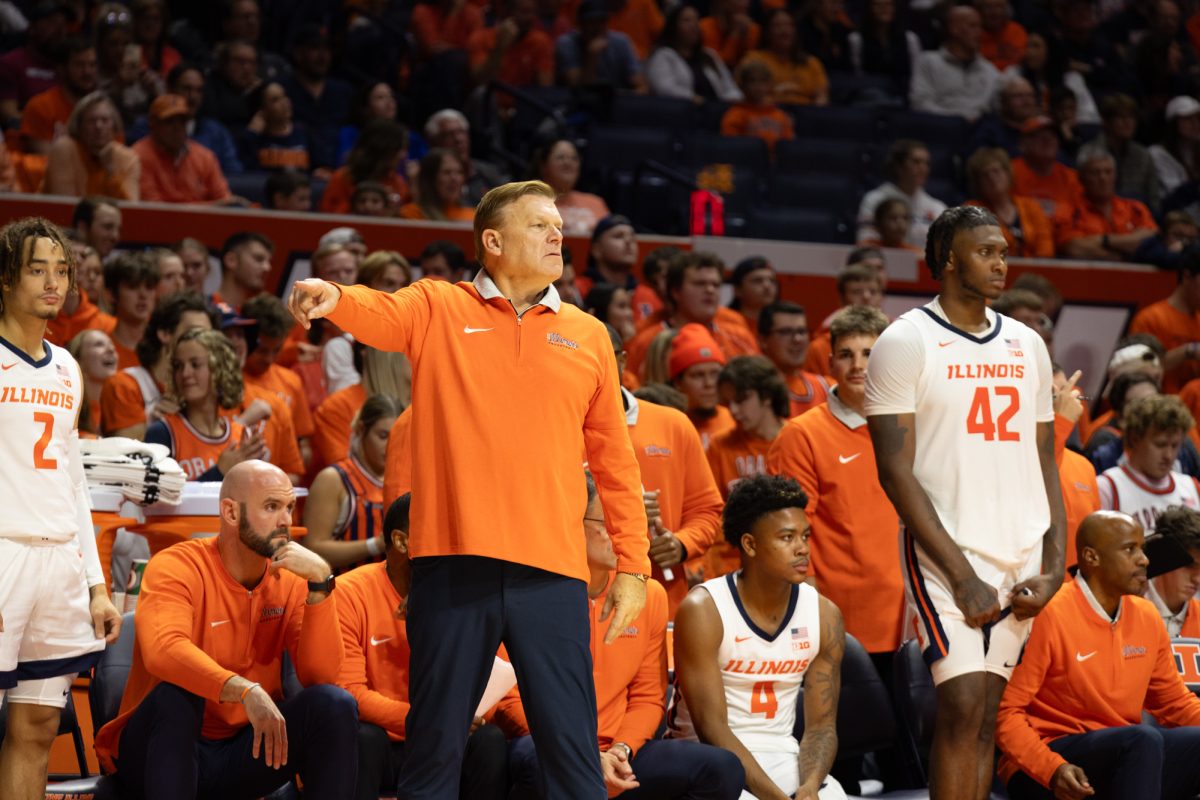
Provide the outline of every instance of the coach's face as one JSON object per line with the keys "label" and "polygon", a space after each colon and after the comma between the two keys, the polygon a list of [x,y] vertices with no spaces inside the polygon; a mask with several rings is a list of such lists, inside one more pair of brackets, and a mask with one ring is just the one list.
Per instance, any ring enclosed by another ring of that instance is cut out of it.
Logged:
{"label": "coach's face", "polygon": [[811,532],[811,527],[803,508],[786,508],[767,513],[758,519],[750,532],[742,536],[742,547],[759,572],[794,584],[802,583],[808,576],[810,559],[809,539]]}
{"label": "coach's face", "polygon": [[960,231],[954,236],[951,258],[945,270],[945,279],[957,281],[964,295],[993,300],[1004,291],[1007,273],[1008,245],[999,226],[984,225]]}
{"label": "coach's face", "polygon": [[1144,553],[1145,535],[1140,524],[1128,517],[1115,517],[1108,523],[1092,547],[1084,547],[1082,555],[1089,563],[1092,573],[1098,576],[1102,584],[1116,594],[1128,594],[1141,595],[1146,588],[1148,559]]}
{"label": "coach's face", "polygon": [[548,286],[560,277],[563,270],[562,250],[563,238],[563,221],[552,199],[539,195],[526,195],[507,206],[497,229],[484,231],[483,240],[486,253],[494,259],[491,267],[496,273],[519,279],[530,279],[536,277]]}

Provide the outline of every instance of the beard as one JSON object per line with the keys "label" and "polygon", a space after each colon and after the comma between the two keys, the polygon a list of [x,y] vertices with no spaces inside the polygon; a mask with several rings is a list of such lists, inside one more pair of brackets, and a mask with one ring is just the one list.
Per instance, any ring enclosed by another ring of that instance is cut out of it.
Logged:
{"label": "beard", "polygon": [[[264,557],[269,558],[273,557],[276,551],[290,540],[289,528],[282,526],[264,535],[259,535],[250,525],[247,518],[246,505],[242,503],[239,524],[239,537],[242,543],[250,550]],[[275,537],[282,537],[283,541],[277,542]]]}

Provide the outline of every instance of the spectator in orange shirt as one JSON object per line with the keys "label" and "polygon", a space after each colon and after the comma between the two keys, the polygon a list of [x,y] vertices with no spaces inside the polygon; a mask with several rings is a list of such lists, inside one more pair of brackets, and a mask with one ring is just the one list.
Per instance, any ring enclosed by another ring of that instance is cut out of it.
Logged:
{"label": "spectator in orange shirt", "polygon": [[740,64],[755,60],[766,65],[771,72],[773,97],[776,102],[789,104],[825,106],[829,104],[829,83],[825,68],[817,57],[806,51],[803,40],[797,30],[796,18],[789,8],[778,8],[768,12],[765,22],[761,48],[752,50]]}
{"label": "spectator in orange shirt", "polygon": [[736,81],[745,99],[731,106],[722,117],[720,131],[723,136],[754,136],[763,140],[773,157],[776,142],[783,140],[793,140],[795,135],[791,116],[776,106],[773,99],[773,79],[769,67],[760,61],[746,60],[736,69]]}
{"label": "spectator in orange shirt", "polygon": [[679,328],[678,334],[671,343],[668,364],[668,375],[672,386],[684,394],[687,399],[687,415],[700,434],[703,447],[707,450],[712,438],[722,432],[733,429],[736,424],[727,407],[719,404],[718,377],[726,361],[724,353],[707,328],[695,323],[689,323]]}
{"label": "spectator in orange shirt", "polygon": [[306,470],[311,464],[313,455],[311,441],[314,431],[314,424],[301,379],[295,372],[280,365],[276,361],[294,322],[283,303],[274,295],[265,293],[252,298],[243,305],[240,314],[256,323],[255,346],[248,352],[243,365],[243,379],[246,386],[273,393],[287,408],[292,417],[299,451]]}
{"label": "spectator in orange shirt", "polygon": [[567,139],[555,139],[535,152],[533,159],[533,168],[538,177],[555,189],[557,195],[556,204],[564,220],[564,235],[575,236],[591,236],[598,222],[611,214],[603,198],[595,194],[579,191],[575,188],[581,172],[581,157],[573,142]]}
{"label": "spectator in orange shirt", "polygon": [[[136,619],[138,645],[118,716],[97,735],[97,753],[126,796],[165,798],[216,796],[245,800],[267,794],[298,773],[308,794],[333,800],[350,800],[354,783],[345,778],[356,770],[356,704],[348,692],[334,686],[344,659],[333,579],[328,565],[316,554],[287,538],[296,499],[290,483],[280,470],[262,462],[251,462],[231,470],[221,487],[219,536],[182,543],[157,555],[147,567]],[[286,650],[295,666],[299,682],[308,687],[285,701],[281,684],[281,659]]]}
{"label": "spectator in orange shirt", "polygon": [[103,331],[91,329],[82,331],[68,342],[67,349],[79,364],[83,380],[82,400],[78,423],[79,430],[98,436],[102,430],[100,399],[104,383],[116,373],[118,365],[116,351],[109,336]]}
{"label": "spectator in orange shirt", "polygon": [[[554,43],[550,36],[537,28],[537,0],[509,0],[506,4],[497,8],[499,22],[493,27],[482,28],[472,33],[467,43],[473,85],[485,85],[494,79],[519,87],[552,85],[554,76]],[[507,14],[501,12],[506,7],[510,10]]]}
{"label": "spectator in orange shirt", "polygon": [[[412,567],[408,551],[410,494],[405,493],[389,506],[383,520],[384,562],[365,565],[338,577],[339,617],[345,659],[337,683],[355,698],[359,712],[358,739],[358,774],[355,793],[356,800],[374,800],[395,790],[405,749],[405,720],[409,708],[408,681],[409,645],[405,620],[396,616],[409,594]],[[463,800],[503,800],[508,790],[507,745],[500,729],[476,717],[464,751],[459,796]]]}
{"label": "spectator in orange shirt", "polygon": [[428,60],[451,51],[466,51],[472,34],[484,27],[483,13],[478,5],[468,2],[455,3],[450,0],[426,0],[415,5],[411,13],[410,25],[417,48],[417,55],[422,60]]}
{"label": "spectator in orange shirt", "polygon": [[1082,415],[1084,409],[1079,392],[1075,387],[1079,372],[1069,381],[1061,366],[1054,364],[1053,378],[1055,422],[1055,454],[1066,517],[1066,554],[1065,565],[1068,569],[1076,563],[1076,533],[1085,518],[1094,511],[1100,510],[1100,498],[1095,469],[1091,462],[1079,453],[1067,448],[1067,440]]}
{"label": "spectator in orange shirt", "polygon": [[321,198],[320,211],[331,214],[349,213],[351,196],[356,185],[361,182],[370,181],[381,183],[390,189],[393,196],[392,205],[398,207],[408,199],[409,191],[407,182],[398,172],[407,157],[408,136],[404,126],[392,120],[378,119],[366,123],[357,141],[347,157],[346,164],[333,173]]}
{"label": "spectator in orange shirt", "polygon": [[726,65],[731,68],[737,66],[748,52],[758,46],[761,33],[760,25],[752,20],[749,14],[749,0],[718,0],[711,8],[711,15],[700,20],[700,25],[704,46],[718,53]]}
{"label": "spectator in orange shirt", "polygon": [[1001,73],[1013,65],[1019,64],[1024,58],[1028,36],[1023,26],[1011,18],[1012,10],[1007,0],[974,0],[974,5],[981,15],[982,29],[979,45],[980,54],[994,65]]}
{"label": "spectator in orange shirt", "polygon": [[20,134],[26,153],[47,154],[53,141],[66,133],[66,125],[72,109],[79,99],[97,90],[99,83],[99,77],[96,50],[90,40],[77,36],[71,36],[64,42],[60,56],[58,85],[33,96],[22,110]]}
{"label": "spectator in orange shirt", "polygon": [[1106,152],[1099,150],[1079,154],[1079,175],[1083,190],[1073,206],[1059,219],[1057,237],[1060,255],[1073,258],[1100,260],[1122,260],[1132,255],[1143,241],[1157,234],[1157,226],[1149,210],[1142,202],[1117,196],[1115,192],[1116,170],[1115,160]]}
{"label": "spectator in orange shirt", "polygon": [[[619,564],[604,606],[613,605],[605,642],[614,642],[644,607],[649,563],[646,518],[636,462],[620,410],[619,383],[609,338],[601,325],[581,310],[561,302],[552,284],[562,271],[561,221],[550,186],[534,180],[496,188],[482,199],[474,222],[477,256],[483,265],[472,284],[420,281],[392,295],[313,279],[296,282],[289,306],[302,325],[325,316],[365,344],[403,350],[422,368],[413,386],[413,580],[409,601],[410,676],[409,747],[399,786],[399,794],[457,795],[463,748],[477,697],[499,644],[503,643],[526,684],[525,704],[538,739],[549,792],[555,797],[595,797],[605,787],[596,748],[596,700],[590,677],[586,559],[578,525],[585,501],[579,459],[584,453],[600,488]],[[504,434],[540,426],[542,437]],[[452,599],[469,595],[478,599],[465,605]],[[467,484],[476,488],[466,494],[452,488]]]}
{"label": "spectator in orange shirt", "polygon": [[[615,572],[617,559],[604,524],[604,510],[590,475],[588,481],[588,504],[583,523],[590,575],[587,589],[591,608],[591,646],[598,707],[598,744],[608,797],[640,800],[736,800],[742,793],[744,770],[732,752],[696,742],[657,738],[656,731],[663,718],[667,687],[667,597],[660,583],[650,580],[647,606],[617,642],[606,648],[601,642],[603,626],[599,613]],[[537,751],[527,723],[519,689],[515,687],[497,708],[496,721],[513,739],[510,748],[510,768],[514,798],[546,797]]]}
{"label": "spectator in orange shirt", "polygon": [[1155,534],[1170,538],[1192,559],[1190,563],[1165,573],[1160,573],[1149,580],[1144,597],[1154,604],[1165,624],[1170,637],[1200,638],[1200,601],[1195,597],[1200,589],[1200,511],[1180,505],[1167,508],[1158,515],[1155,525]]}
{"label": "spectator in orange shirt", "polygon": [[305,545],[319,554],[339,573],[364,563],[377,560],[384,554],[386,533],[383,529],[383,485],[386,449],[390,431],[402,409],[398,401],[388,395],[378,394],[368,398],[354,418],[348,457],[332,464],[320,472],[313,481],[304,511],[304,525],[308,530]]}
{"label": "spectator in orange shirt", "polygon": [[407,219],[470,222],[474,217],[475,209],[462,204],[462,193],[466,169],[461,159],[452,151],[438,148],[430,151],[421,160],[417,181],[415,201],[399,207],[399,217]]}
{"label": "spectator in orange shirt", "polygon": [[[1099,512],[1088,517],[1077,534],[1078,575],[1066,583],[1034,622],[1030,638],[1003,696],[997,720],[996,740],[1002,756],[998,770],[1012,800],[1050,797],[1190,797],[1200,791],[1200,761],[1194,756],[1200,747],[1200,700],[1189,691],[1177,670],[1166,631],[1153,604],[1139,597],[1147,585],[1148,560],[1143,550],[1145,540],[1141,525],[1119,512]],[[1150,712],[1156,724],[1143,724],[1144,712]]]}
{"label": "spectator in orange shirt", "polygon": [[57,138],[49,148],[43,193],[78,197],[100,194],[122,200],[139,200],[140,163],[136,154],[118,140],[123,138],[123,127],[120,117],[108,96],[102,92],[94,92],[78,100],[67,121],[67,135]]}
{"label": "spectator in orange shirt", "polygon": [[1014,194],[1034,198],[1042,205],[1042,210],[1048,219],[1057,221],[1059,213],[1065,214],[1075,203],[1082,190],[1076,171],[1057,160],[1059,155],[1059,136],[1053,120],[1042,115],[1025,121],[1019,147],[1021,155],[1012,162],[1013,184]]}
{"label": "spectator in orange shirt", "polygon": [[[84,330],[93,329],[110,333],[116,325],[116,319],[102,310],[93,299],[104,302],[103,268],[95,249],[90,246],[71,240],[76,253],[76,288],[68,292],[57,316],[48,322],[45,337],[49,341],[62,346]],[[68,240],[75,231],[68,231]]]}
{"label": "spectator in orange shirt", "polygon": [[973,199],[968,204],[983,206],[993,213],[1000,223],[1009,247],[1009,255],[1015,257],[1054,258],[1054,234],[1051,222],[1036,199],[1015,194],[1013,190],[1013,167],[1008,155],[1001,148],[980,148],[973,153],[967,162],[966,168],[969,190]]}
{"label": "spectator in orange shirt", "polygon": [[140,253],[122,253],[104,267],[104,281],[114,312],[116,323],[111,333],[119,357],[120,369],[137,366],[138,362],[135,349],[155,308],[156,288],[160,278],[159,266],[151,259]]}
{"label": "spectator in orange shirt", "polygon": [[666,295],[666,277],[671,259],[682,251],[678,248],[671,246],[662,246],[649,252],[642,263],[642,281],[649,291],[639,293],[634,299],[634,308],[635,320],[639,326],[663,311]]}
{"label": "spectator in orange shirt", "polygon": [[80,200],[76,205],[72,216],[71,225],[87,244],[94,248],[102,262],[107,260],[120,241],[122,229],[122,215],[116,201],[105,197],[88,197]]}
{"label": "spectator in orange shirt", "polygon": [[576,279],[576,287],[582,296],[586,296],[595,283],[607,283],[625,288],[635,297],[644,296],[649,289],[640,285],[633,273],[638,254],[637,237],[632,222],[624,215],[608,214],[595,223],[590,235],[591,243],[589,250],[586,271]]}
{"label": "spectator in orange shirt", "polygon": [[274,247],[270,239],[254,231],[240,231],[229,236],[223,243],[220,260],[221,277],[220,288],[212,297],[213,302],[225,302],[237,311],[249,300],[265,290],[265,280],[270,271]]}
{"label": "spectator in orange shirt", "polygon": [[187,136],[187,126],[190,115],[186,101],[178,95],[164,94],[155,99],[149,108],[150,135],[134,144],[134,150],[141,161],[141,199],[151,201],[221,205],[247,205],[246,200],[233,196],[213,152]]}
{"label": "spectator in orange shirt", "polygon": [[886,271],[883,265],[882,251],[874,247],[857,247],[847,255],[846,264],[837,275],[837,289],[842,305],[822,322],[820,329],[815,336],[810,335],[810,341],[802,368],[808,372],[828,378],[830,374],[830,358],[832,350],[830,338],[830,325],[839,312],[851,306],[867,306],[880,309],[883,301],[883,291],[886,281]]}
{"label": "spectator in orange shirt", "polygon": [[750,256],[737,263],[730,277],[734,297],[728,306],[743,316],[749,329],[756,330],[761,309],[779,300],[779,285],[778,276],[774,267],[766,258],[759,256]]}
{"label": "spectator in orange shirt", "polygon": [[[657,316],[662,320],[657,324],[647,323],[627,346],[630,371],[640,374],[650,344],[658,333],[667,328],[678,329],[689,323],[699,324],[708,330],[726,356],[758,354],[759,348],[739,313],[720,307],[720,287],[723,281],[725,265],[717,255],[708,252],[691,251],[680,253],[672,258],[667,270],[666,286],[667,306]],[[636,291],[634,301],[638,302]]]}
{"label": "spectator in orange shirt", "polygon": [[791,416],[795,417],[825,401],[831,388],[829,382],[820,374],[808,372],[804,369],[810,343],[810,335],[805,308],[789,301],[779,301],[763,309],[759,317],[758,334],[763,353],[773,362],[783,375],[788,386],[791,405]]}
{"label": "spectator in orange shirt", "polygon": [[616,0],[611,6],[609,25],[612,30],[624,33],[630,38],[639,59],[643,61],[647,59],[665,27],[664,16],[656,0]]}
{"label": "spectator in orange shirt", "polygon": [[1200,245],[1188,245],[1180,255],[1177,287],[1167,297],[1138,311],[1130,323],[1129,330],[1130,334],[1145,333],[1155,336],[1166,350],[1162,363],[1163,371],[1163,391],[1176,394],[1190,381],[1200,376]]}

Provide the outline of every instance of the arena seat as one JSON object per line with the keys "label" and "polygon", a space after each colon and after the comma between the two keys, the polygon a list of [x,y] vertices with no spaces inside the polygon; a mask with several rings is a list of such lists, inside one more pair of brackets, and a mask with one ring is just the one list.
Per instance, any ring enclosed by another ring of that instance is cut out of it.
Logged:
{"label": "arena seat", "polygon": [[765,175],[769,167],[769,156],[765,142],[757,137],[739,136],[725,136],[707,131],[696,131],[686,140],[684,156],[687,163],[697,167],[713,164],[730,164],[736,167],[751,169]]}
{"label": "arena seat", "polygon": [[856,205],[862,193],[857,183],[850,177],[842,175],[817,173],[803,174],[785,174],[775,173],[768,179],[766,198],[770,204],[816,209],[841,208],[849,208]]}
{"label": "arena seat", "polygon": [[614,125],[658,128],[673,130],[681,133],[693,127],[697,121],[698,114],[695,104],[686,99],[629,93],[617,93],[614,98],[611,110],[610,123]]}
{"label": "arena seat", "polygon": [[780,173],[810,173],[835,174],[862,181],[870,161],[869,155],[860,143],[833,139],[820,139],[811,138],[780,141],[776,143],[775,164]]}
{"label": "arena seat", "polygon": [[885,116],[887,139],[918,139],[932,149],[958,153],[968,144],[969,124],[961,117],[927,113],[900,109],[891,111]]}
{"label": "arena seat", "polygon": [[791,206],[759,206],[753,209],[748,216],[747,236],[768,239],[832,243],[848,242],[852,233],[846,223],[833,211]]}
{"label": "arena seat", "polygon": [[883,131],[883,118],[878,110],[870,107],[800,106],[788,106],[784,108],[795,118],[797,135],[829,140],[837,140],[845,142],[873,143],[881,138]]}

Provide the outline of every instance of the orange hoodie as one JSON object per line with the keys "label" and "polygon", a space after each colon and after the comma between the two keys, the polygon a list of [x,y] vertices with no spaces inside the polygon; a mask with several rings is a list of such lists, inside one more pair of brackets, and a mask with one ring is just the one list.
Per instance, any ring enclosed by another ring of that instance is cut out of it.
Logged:
{"label": "orange hoodie", "polygon": [[249,723],[241,703],[221,703],[219,697],[226,682],[235,675],[258,683],[277,701],[281,699],[281,657],[286,647],[302,684],[335,683],[344,656],[338,623],[337,590],[319,604],[307,605],[307,583],[300,577],[282,570],[274,576],[265,573],[268,560],[263,558],[264,577],[250,592],[231,577],[224,564],[218,549],[218,537],[181,542],[158,553],[146,567],[136,613],[137,637],[132,666],[117,717],[97,732],[96,753],[107,771],[115,773],[121,732],[139,703],[163,680],[206,699],[201,735],[208,740],[229,739]]}
{"label": "orange hoodie", "polygon": [[1035,619],[1030,638],[1002,698],[997,721],[996,742],[1003,754],[998,769],[1005,783],[1020,769],[1045,787],[1064,759],[1049,748],[1049,743],[1063,736],[1140,723],[1143,709],[1150,712],[1165,727],[1200,725],[1200,700],[1190,692],[1177,671],[1164,623],[1152,603],[1137,596],[1121,597],[1116,623],[1104,618],[1078,576],[1063,587]]}
{"label": "orange hoodie", "polygon": [[1075,426],[1060,414],[1055,416],[1055,454],[1059,470],[1060,486],[1066,512],[1067,537],[1065,566],[1069,568],[1076,563],[1076,533],[1084,518],[1094,511],[1100,510],[1100,500],[1094,467],[1087,458],[1065,447],[1066,440]]}
{"label": "orange hoodie", "polygon": [[407,353],[413,367],[413,488],[411,556],[473,555],[510,561],[587,581],[588,574],[582,529],[586,493],[578,454],[585,452],[602,499],[620,570],[649,574],[647,526],[639,475],[619,397],[619,378],[610,340],[602,324],[576,307],[562,303],[551,286],[542,300],[519,317],[483,269],[473,284],[420,281],[391,294],[348,285],[329,320],[367,346]]}
{"label": "orange hoodie", "polygon": [[[602,643],[609,624],[599,620],[608,590],[590,599],[591,647],[598,714],[598,738],[600,749],[605,751],[615,742],[627,743],[634,755],[653,736],[663,718],[667,686],[666,647],[667,606],[665,589],[655,579],[647,582],[646,604],[641,613],[610,646]],[[494,721],[510,738],[530,734],[518,688],[514,687],[497,706]]]}

